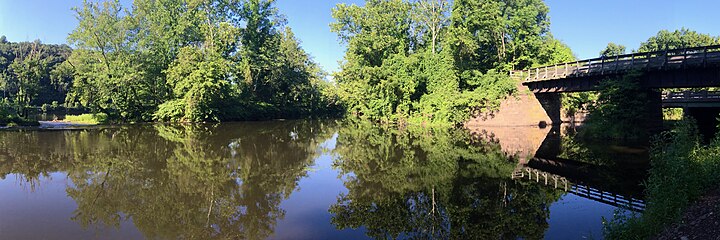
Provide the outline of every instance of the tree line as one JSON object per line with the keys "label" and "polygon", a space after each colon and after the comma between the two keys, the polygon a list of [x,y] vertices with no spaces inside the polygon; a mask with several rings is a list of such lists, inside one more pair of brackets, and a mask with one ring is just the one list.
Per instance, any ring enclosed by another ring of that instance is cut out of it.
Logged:
{"label": "tree line", "polygon": [[66,101],[77,102],[95,112],[101,112],[123,121],[168,121],[191,122],[294,118],[336,113],[339,108],[330,92],[331,85],[325,80],[326,74],[300,46],[299,42],[272,0],[210,0],[192,1],[172,0],[164,1],[142,0],[133,1],[132,6],[126,9],[118,0],[98,2],[83,1],[83,5],[74,9],[79,23],[67,39],[75,50],[59,68],[73,79]]}
{"label": "tree line", "polygon": [[67,89],[67,79],[63,78],[58,66],[66,60],[73,50],[68,45],[44,44],[38,40],[31,42],[8,42],[5,36],[0,36],[0,91],[2,91],[3,102],[13,102],[20,106],[36,106],[53,102],[64,102]]}
{"label": "tree line", "polygon": [[[57,102],[105,114],[120,121],[164,121],[189,122],[251,120],[337,115],[345,113],[376,122],[450,125],[463,122],[473,115],[496,110],[501,100],[517,92],[516,82],[509,78],[507,71],[576,60],[569,47],[552,36],[549,26],[548,8],[542,0],[488,0],[478,1],[456,0],[367,0],[363,6],[338,4],[332,11],[330,28],[347,47],[340,71],[330,76],[300,47],[300,43],[272,0],[168,0],[164,1],[138,0],[126,7],[116,0],[98,2],[85,1],[75,9],[78,25],[68,37],[69,46],[34,43],[9,43],[4,37],[0,43],[0,84],[5,100],[22,106],[39,105]],[[641,45],[639,52],[719,43],[718,38],[683,29],[674,32],[662,31]],[[583,109],[598,97],[586,94],[566,95],[563,101],[570,108]],[[607,56],[625,53],[626,47],[611,43],[600,55]]]}
{"label": "tree line", "polygon": [[347,51],[341,66],[341,71],[334,76],[338,87],[338,95],[347,108],[347,112],[374,121],[394,123],[451,124],[463,122],[473,114],[497,108],[500,101],[516,90],[516,85],[507,74],[509,70],[573,60],[574,56],[567,46],[551,36],[549,28],[548,7],[540,0],[490,0],[478,1],[456,0],[367,0],[363,6],[340,4],[334,8],[332,14],[336,21],[331,24],[331,28],[347,46]]}

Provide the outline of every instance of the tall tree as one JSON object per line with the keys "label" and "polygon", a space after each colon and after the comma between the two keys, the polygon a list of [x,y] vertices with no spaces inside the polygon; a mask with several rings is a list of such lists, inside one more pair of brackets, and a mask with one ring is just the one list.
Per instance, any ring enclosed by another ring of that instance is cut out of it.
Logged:
{"label": "tall tree", "polygon": [[152,82],[147,78],[147,74],[137,54],[136,27],[128,12],[124,10],[118,0],[99,3],[84,2],[82,8],[75,8],[79,23],[78,27],[69,35],[68,39],[76,48],[69,60],[76,70],[76,78],[71,98],[97,111],[116,113],[122,118],[140,120],[149,118],[149,110],[154,108],[155,99]]}
{"label": "tall tree", "polygon": [[449,39],[452,43],[448,46],[454,46],[454,53],[461,69],[478,69],[484,72],[490,69],[500,67],[507,69],[521,69],[533,65],[533,56],[543,44],[543,36],[549,32],[548,7],[540,0],[484,0],[480,1],[458,0],[454,2],[451,18],[452,22]]}
{"label": "tall tree", "polygon": [[430,41],[431,47],[431,52],[433,53],[437,52],[436,46],[442,30],[449,24],[449,18],[450,2],[447,0],[416,0],[414,3],[414,16],[417,22],[421,24],[420,30],[420,34],[425,35],[430,35],[423,37],[428,41]]}
{"label": "tall tree", "polygon": [[15,77],[14,84],[17,88],[16,98],[16,102],[22,106],[28,106],[36,95],[37,95],[40,89],[40,79],[46,78],[49,72],[46,60],[40,58],[40,52],[39,45],[35,44],[34,43],[33,48],[27,56],[17,56],[9,67]]}

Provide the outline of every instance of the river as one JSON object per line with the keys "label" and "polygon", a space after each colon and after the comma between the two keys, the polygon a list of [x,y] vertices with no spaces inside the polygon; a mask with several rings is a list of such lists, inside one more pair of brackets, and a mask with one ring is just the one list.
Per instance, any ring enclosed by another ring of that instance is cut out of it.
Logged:
{"label": "river", "polygon": [[66,130],[48,129],[0,131],[0,239],[345,239],[390,238],[479,239],[602,239],[602,218],[611,218],[617,209],[643,210],[642,182],[647,154],[640,150],[606,144],[585,144],[572,138],[572,128],[514,128],[459,130],[455,129],[385,128],[366,123],[346,120],[280,121],[194,125],[143,124]]}

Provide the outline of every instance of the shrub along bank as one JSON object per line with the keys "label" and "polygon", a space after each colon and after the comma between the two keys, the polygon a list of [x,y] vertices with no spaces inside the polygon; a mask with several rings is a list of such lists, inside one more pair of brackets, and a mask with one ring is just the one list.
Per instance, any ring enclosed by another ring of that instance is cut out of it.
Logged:
{"label": "shrub along bank", "polygon": [[653,140],[651,152],[651,163],[650,176],[646,183],[646,197],[647,206],[641,216],[633,215],[619,214],[605,225],[607,239],[647,239],[654,236],[667,226],[679,220],[685,210],[691,203],[710,190],[718,187],[717,183],[720,179],[720,134],[708,145],[702,145],[702,137],[698,131],[697,125],[693,119],[686,119],[677,123],[672,130],[662,133]]}

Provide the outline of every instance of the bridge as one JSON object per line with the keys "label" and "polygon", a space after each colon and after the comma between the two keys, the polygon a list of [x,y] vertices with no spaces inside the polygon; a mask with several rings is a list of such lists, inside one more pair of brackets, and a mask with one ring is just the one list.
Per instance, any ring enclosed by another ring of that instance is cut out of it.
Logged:
{"label": "bridge", "polygon": [[684,108],[686,113],[695,117],[700,125],[717,126],[716,116],[720,111],[720,97],[716,91],[705,91],[695,92],[689,91],[666,93],[662,94],[661,89],[682,88],[699,88],[720,87],[720,45],[707,46],[628,54],[563,63],[524,70],[510,71],[510,77],[521,81],[523,86],[532,92],[553,125],[562,123],[560,114],[561,104],[559,93],[591,91],[596,91],[603,80],[620,78],[630,73],[638,73],[638,82],[649,100],[646,105],[647,128],[652,131],[662,129],[662,108],[675,107]]}
{"label": "bridge", "polygon": [[682,91],[680,92],[664,92],[662,95],[662,102],[663,108],[682,108],[715,107],[720,107],[720,91]]}
{"label": "bridge", "polygon": [[519,161],[515,169],[511,174],[511,179],[518,181],[528,181],[548,187],[562,190],[580,197],[636,212],[641,212],[645,209],[644,192],[644,187],[640,184],[647,176],[646,156],[637,153],[629,154],[614,153],[612,157],[624,162],[623,166],[619,168],[612,165],[604,165],[597,162],[593,163],[587,159],[580,161],[562,157],[563,143],[559,126],[553,126],[531,158],[525,161]]}
{"label": "bridge", "polygon": [[510,71],[511,77],[523,79],[523,84],[535,93],[551,93],[589,91],[597,90],[598,83],[604,79],[618,77],[633,71],[641,73],[641,86],[648,88],[691,88],[720,86],[720,45],[708,46],[641,53],[636,53],[583,60],[558,64],[525,70]]}
{"label": "bridge", "polygon": [[638,199],[628,195],[619,194],[602,190],[583,183],[578,181],[574,181],[565,177],[551,173],[529,167],[523,167],[515,170],[511,175],[511,179],[518,180],[524,180],[533,181],[539,184],[568,192],[584,198],[632,211],[641,212],[645,209],[645,201],[642,199]]}

